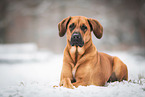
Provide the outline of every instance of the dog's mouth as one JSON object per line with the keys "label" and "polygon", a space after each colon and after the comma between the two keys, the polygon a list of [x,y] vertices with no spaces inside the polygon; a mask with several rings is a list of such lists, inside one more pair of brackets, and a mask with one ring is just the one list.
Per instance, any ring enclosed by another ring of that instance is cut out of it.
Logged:
{"label": "dog's mouth", "polygon": [[84,43],[84,42],[80,33],[76,32],[74,32],[71,37],[70,44],[72,46],[76,46],[83,47]]}
{"label": "dog's mouth", "polygon": [[83,47],[84,43],[83,41],[71,40],[70,43],[71,46],[76,46]]}

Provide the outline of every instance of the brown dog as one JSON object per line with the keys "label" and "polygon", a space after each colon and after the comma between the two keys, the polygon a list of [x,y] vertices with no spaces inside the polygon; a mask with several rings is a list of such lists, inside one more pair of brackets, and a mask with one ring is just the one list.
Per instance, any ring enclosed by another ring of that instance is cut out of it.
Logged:
{"label": "brown dog", "polygon": [[66,32],[67,34],[67,45],[64,51],[63,65],[61,74],[60,85],[69,88],[73,88],[73,86],[77,87],[80,85],[85,86],[90,85],[103,86],[107,82],[117,81],[128,80],[128,73],[127,66],[117,57],[113,57],[104,53],[102,53],[98,52],[96,48],[92,42],[92,38],[91,34],[92,30],[94,34],[99,40],[102,36],[103,32],[103,28],[99,22],[97,20],[80,16],[72,16],[74,17],[69,17],[64,19],[58,24],[59,32],[59,36],[61,37],[65,35]]}

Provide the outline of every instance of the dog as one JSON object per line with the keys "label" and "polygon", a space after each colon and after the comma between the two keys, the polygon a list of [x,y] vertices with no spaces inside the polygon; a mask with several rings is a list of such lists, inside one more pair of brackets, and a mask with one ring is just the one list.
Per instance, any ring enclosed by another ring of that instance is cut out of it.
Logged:
{"label": "dog", "polygon": [[96,20],[91,18],[87,18],[83,16],[70,16],[64,19],[58,24],[59,36],[62,37],[66,34],[67,40],[67,44],[64,50],[63,65],[61,73],[60,83],[59,85],[64,87],[73,89],[74,87],[83,86],[93,85],[100,86],[104,86],[106,82],[112,82],[117,81],[128,80],[128,71],[127,67],[118,57],[109,55],[101,52],[98,52],[95,46],[92,41],[91,31],[92,32],[93,32],[96,37],[96,38],[101,39],[101,38],[103,34],[103,28],[101,24]]}

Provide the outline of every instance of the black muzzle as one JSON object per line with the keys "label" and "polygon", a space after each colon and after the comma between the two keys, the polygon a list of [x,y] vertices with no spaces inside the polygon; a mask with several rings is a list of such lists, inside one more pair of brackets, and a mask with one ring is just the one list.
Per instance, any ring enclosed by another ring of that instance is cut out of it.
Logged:
{"label": "black muzzle", "polygon": [[84,44],[84,42],[80,33],[78,32],[74,32],[71,37],[70,44],[72,46],[77,46],[82,47]]}

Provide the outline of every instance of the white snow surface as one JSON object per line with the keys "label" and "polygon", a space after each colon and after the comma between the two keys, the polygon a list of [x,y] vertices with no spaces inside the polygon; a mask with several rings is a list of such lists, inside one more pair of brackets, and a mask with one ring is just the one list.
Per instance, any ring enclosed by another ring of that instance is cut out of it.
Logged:
{"label": "white snow surface", "polygon": [[104,52],[114,56],[117,56],[127,65],[129,73],[129,81],[116,82],[108,83],[104,86],[80,86],[77,88],[73,89],[69,89],[62,87],[53,87],[54,85],[58,86],[59,84],[60,75],[61,71],[63,58],[63,54],[55,54],[51,52],[47,51],[40,51],[38,50],[36,45],[34,44],[13,44],[9,45],[0,45],[0,97],[145,97],[145,58],[127,51],[112,52],[104,51]]}

